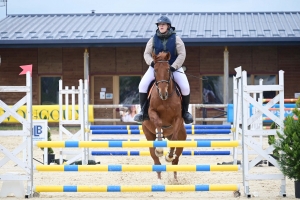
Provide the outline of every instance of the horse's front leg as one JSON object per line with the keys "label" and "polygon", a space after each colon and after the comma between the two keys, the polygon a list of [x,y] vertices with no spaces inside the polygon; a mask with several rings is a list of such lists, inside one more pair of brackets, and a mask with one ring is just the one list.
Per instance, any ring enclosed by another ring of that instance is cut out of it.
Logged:
{"label": "horse's front leg", "polygon": [[[177,130],[180,130],[180,126],[182,126],[183,122],[181,118],[177,118],[176,117],[175,122],[173,125],[173,134],[167,137],[169,141],[174,141],[178,140],[178,135],[180,131]],[[174,159],[174,152],[175,148],[173,147],[171,147],[169,152],[168,153],[165,157],[165,160],[168,162],[172,162]]]}
{"label": "horse's front leg", "polygon": [[[174,129],[174,133],[173,133],[171,137],[172,137],[171,140],[180,140],[185,141],[186,139],[186,132],[185,127],[184,127],[182,118],[178,118],[175,120],[175,124],[174,128],[176,127],[176,129]],[[182,147],[176,147],[175,154],[175,156],[172,155],[173,159],[172,161],[172,165],[178,165],[179,161],[179,157],[180,157],[182,153],[184,148]],[[177,183],[177,173],[178,172],[174,171],[174,179]]]}
{"label": "horse's front leg", "polygon": [[[157,113],[153,110],[149,110],[149,113],[150,119],[154,124],[156,128],[155,130],[156,132],[156,140],[158,141],[162,141],[163,133],[163,131],[161,127],[162,127],[162,121],[159,117]],[[159,147],[155,148],[155,153],[157,157],[159,157],[163,156],[163,149],[162,147]]]}

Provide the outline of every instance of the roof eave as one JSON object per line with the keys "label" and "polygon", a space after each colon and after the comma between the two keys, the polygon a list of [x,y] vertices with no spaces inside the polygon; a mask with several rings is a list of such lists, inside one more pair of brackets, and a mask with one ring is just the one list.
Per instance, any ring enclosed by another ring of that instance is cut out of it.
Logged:
{"label": "roof eave", "polygon": [[[0,48],[23,48],[46,47],[111,47],[134,46],[132,47],[140,46],[144,46],[150,38],[146,38],[134,39],[127,38],[125,39],[68,39],[48,40],[50,39],[44,40],[0,40]],[[266,38],[251,38],[247,37],[235,38],[182,38],[186,46],[221,46],[225,45],[232,46],[241,46],[248,45],[246,46],[269,45],[300,45],[300,37],[280,37],[276,38],[272,37]]]}

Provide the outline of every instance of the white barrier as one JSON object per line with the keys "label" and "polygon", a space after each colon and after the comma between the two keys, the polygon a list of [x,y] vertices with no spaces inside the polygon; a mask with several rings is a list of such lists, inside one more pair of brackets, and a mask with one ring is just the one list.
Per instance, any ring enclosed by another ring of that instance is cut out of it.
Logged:
{"label": "white barrier", "polygon": [[[263,159],[265,159],[272,163],[275,167],[279,168],[277,161],[270,155],[274,149],[272,145],[265,149],[262,146],[262,142],[255,139],[255,137],[259,137],[261,141],[262,136],[276,135],[276,131],[280,131],[282,134],[284,127],[284,80],[283,71],[279,71],[279,85],[247,85],[247,71],[242,71],[241,67],[236,68],[237,73],[235,87],[235,101],[234,106],[235,119],[234,126],[236,139],[238,139],[239,134],[241,134],[243,143],[242,145],[243,149],[242,157],[244,193],[247,197],[251,197],[249,186],[249,181],[254,180],[281,180],[281,184],[280,193],[282,196],[286,196],[286,183],[284,175],[282,173],[276,174],[255,174],[250,172],[251,169]],[[276,124],[280,126],[280,130],[269,130],[257,129],[253,130],[253,124],[257,123],[261,120],[263,114],[272,119]],[[278,93],[268,104],[262,104],[262,91],[278,91]],[[268,108],[279,102],[280,117],[275,116]],[[255,107],[255,113],[250,117],[250,104]],[[251,94],[260,93],[260,100],[256,102],[255,95],[251,98]],[[249,160],[249,155],[254,152],[257,155],[255,159]]]}
{"label": "white barrier", "polygon": [[[33,192],[33,162],[32,131],[32,81],[31,77],[30,72],[26,72],[26,86],[0,86],[0,92],[19,92],[27,94],[14,105],[11,108],[0,99],[0,107],[5,110],[4,114],[0,116],[0,123],[2,123],[7,117],[12,116],[22,124],[23,130],[16,130],[0,131],[0,136],[19,136],[23,138],[23,142],[20,144],[12,151],[9,150],[0,143],[0,150],[5,156],[0,162],[0,167],[3,167],[9,160],[15,163],[16,168],[9,168],[17,171],[9,172],[3,175],[0,175],[0,179],[3,183],[0,195],[2,197],[6,197],[10,193],[14,193],[15,196],[19,197],[30,196]],[[25,103],[27,108],[27,114],[26,112],[27,119],[25,119],[16,113],[17,109]],[[22,160],[18,159],[18,154],[23,151],[24,155]],[[27,181],[26,182],[27,191],[25,193],[23,181]],[[17,170],[21,168],[24,173],[20,174]]]}
{"label": "white barrier", "polygon": [[[78,89],[75,89],[75,86],[72,86],[70,90],[67,85],[63,90],[63,84],[61,79],[59,82],[59,132],[60,140],[63,141],[63,134],[67,135],[67,140],[82,141],[89,141],[88,130],[89,125],[88,122],[88,91],[87,80],[85,80],[84,85],[82,80],[79,80],[79,84]],[[89,150],[88,148],[82,148],[80,151],[76,150],[76,152],[62,149],[61,147],[60,152],[60,164],[63,164],[63,157],[64,155],[68,156],[66,164],[69,164],[81,159],[83,164],[88,164]],[[75,134],[68,130],[68,125],[72,125],[79,126],[79,129]],[[76,109],[79,112],[77,120],[75,117]],[[76,108],[75,104],[77,99],[78,105],[78,110]],[[69,115],[69,110],[69,106],[71,106],[71,113]],[[71,98],[71,105],[69,103],[69,98]],[[67,109],[63,109],[64,106]],[[62,111],[65,110],[65,113]]]}

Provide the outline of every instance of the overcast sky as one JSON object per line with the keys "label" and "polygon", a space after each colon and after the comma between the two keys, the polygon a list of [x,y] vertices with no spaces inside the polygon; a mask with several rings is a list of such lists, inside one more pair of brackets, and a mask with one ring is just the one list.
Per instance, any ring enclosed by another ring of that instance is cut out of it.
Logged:
{"label": "overcast sky", "polygon": [[[92,9],[97,13],[113,13],[136,12],[228,12],[241,12],[264,11],[300,11],[300,0],[146,0],[73,0],[8,0],[7,14],[39,14],[72,13],[90,13]],[[5,7],[0,7],[0,19],[4,18],[6,12]]]}

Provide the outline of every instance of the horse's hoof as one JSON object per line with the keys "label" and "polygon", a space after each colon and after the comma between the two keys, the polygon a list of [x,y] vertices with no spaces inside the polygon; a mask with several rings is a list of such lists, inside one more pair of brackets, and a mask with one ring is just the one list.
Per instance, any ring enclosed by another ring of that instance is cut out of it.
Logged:
{"label": "horse's hoof", "polygon": [[157,185],[163,185],[162,180],[160,179],[158,179]]}
{"label": "horse's hoof", "polygon": [[163,155],[163,150],[155,150],[155,155],[158,157],[162,157]]}
{"label": "horse's hoof", "polygon": [[165,156],[165,161],[170,163],[171,162],[175,159],[173,157],[171,158],[170,159],[168,155]]}
{"label": "horse's hoof", "polygon": [[238,191],[234,191],[233,194],[235,198],[242,196],[240,195],[242,194]]}

